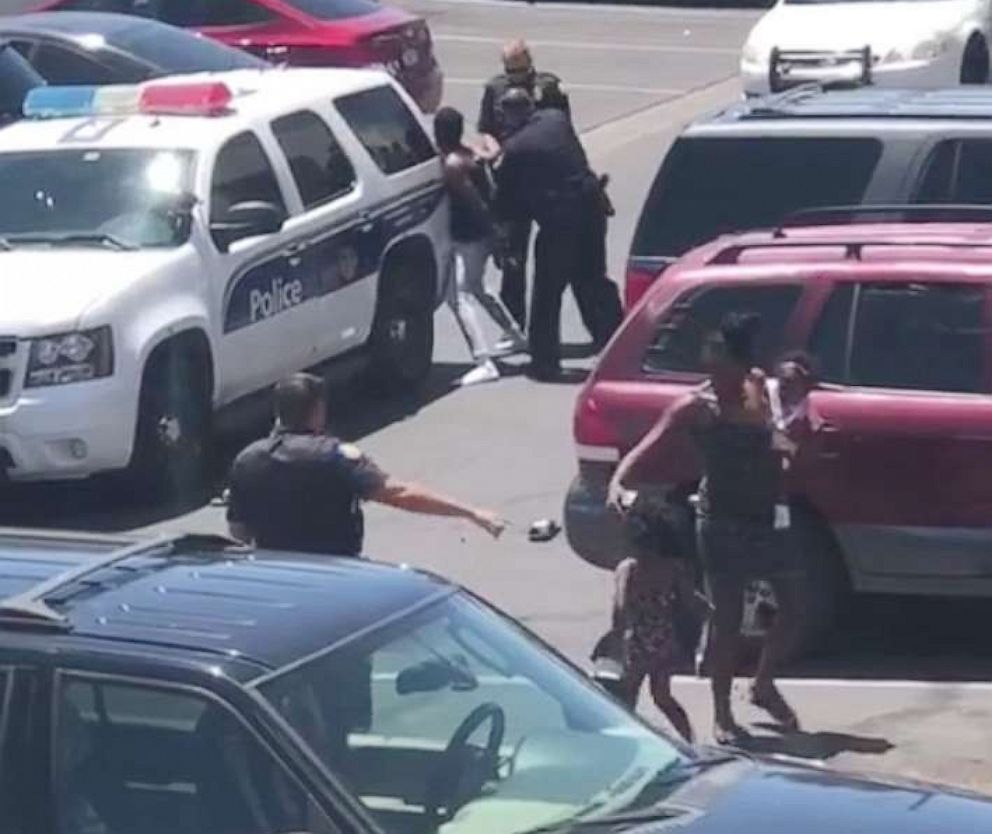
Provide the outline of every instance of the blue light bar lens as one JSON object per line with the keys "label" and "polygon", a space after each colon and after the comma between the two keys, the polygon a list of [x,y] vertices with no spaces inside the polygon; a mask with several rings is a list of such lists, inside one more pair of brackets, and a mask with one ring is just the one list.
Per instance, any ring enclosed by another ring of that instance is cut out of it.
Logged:
{"label": "blue light bar lens", "polygon": [[53,118],[91,115],[94,110],[94,101],[97,88],[93,86],[43,86],[32,89],[26,97],[22,108],[25,118]]}

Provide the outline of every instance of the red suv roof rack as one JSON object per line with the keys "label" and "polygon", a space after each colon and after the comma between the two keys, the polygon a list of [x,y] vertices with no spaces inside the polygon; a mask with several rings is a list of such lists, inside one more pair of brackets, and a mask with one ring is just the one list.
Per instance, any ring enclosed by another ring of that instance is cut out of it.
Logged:
{"label": "red suv roof rack", "polygon": [[967,204],[930,204],[896,205],[883,204],[879,205],[834,206],[805,209],[788,214],[773,231],[774,237],[785,237],[787,229],[820,226],[883,223],[971,223],[992,222],[992,206]]}

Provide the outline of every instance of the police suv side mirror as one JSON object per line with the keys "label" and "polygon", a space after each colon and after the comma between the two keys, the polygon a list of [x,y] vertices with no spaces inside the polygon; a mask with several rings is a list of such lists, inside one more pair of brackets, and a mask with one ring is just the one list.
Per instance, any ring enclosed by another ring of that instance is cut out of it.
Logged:
{"label": "police suv side mirror", "polygon": [[265,201],[245,201],[232,206],[218,219],[211,222],[210,227],[211,234],[220,251],[227,251],[232,243],[242,239],[275,233],[282,228],[286,218],[285,213],[280,207]]}

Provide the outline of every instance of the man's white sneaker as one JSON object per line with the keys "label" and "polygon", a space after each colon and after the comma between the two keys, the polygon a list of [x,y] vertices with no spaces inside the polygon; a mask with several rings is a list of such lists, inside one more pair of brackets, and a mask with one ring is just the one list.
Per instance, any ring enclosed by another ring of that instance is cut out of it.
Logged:
{"label": "man's white sneaker", "polygon": [[459,385],[463,387],[494,381],[500,378],[500,373],[493,360],[485,360],[479,364],[473,369],[465,374],[459,381]]}

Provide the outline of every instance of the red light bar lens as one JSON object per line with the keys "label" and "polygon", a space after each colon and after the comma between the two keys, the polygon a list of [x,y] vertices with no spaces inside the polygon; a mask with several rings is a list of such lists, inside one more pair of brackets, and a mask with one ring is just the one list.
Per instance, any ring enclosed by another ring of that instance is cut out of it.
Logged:
{"label": "red light bar lens", "polygon": [[139,106],[141,112],[151,114],[193,115],[217,115],[229,110],[233,95],[225,83],[217,82],[207,82],[191,84],[173,84],[149,85],[142,90]]}

